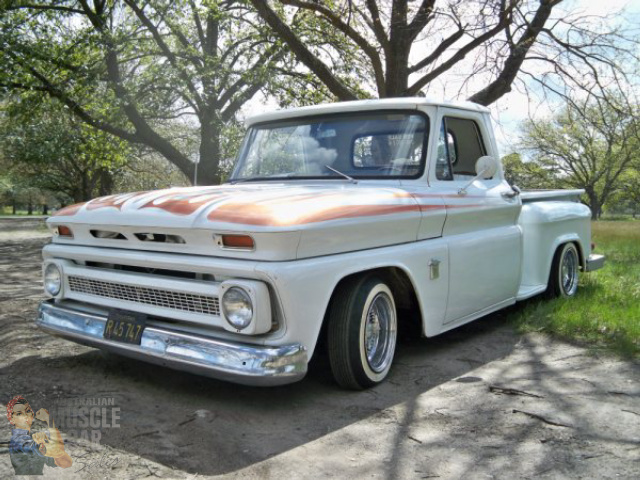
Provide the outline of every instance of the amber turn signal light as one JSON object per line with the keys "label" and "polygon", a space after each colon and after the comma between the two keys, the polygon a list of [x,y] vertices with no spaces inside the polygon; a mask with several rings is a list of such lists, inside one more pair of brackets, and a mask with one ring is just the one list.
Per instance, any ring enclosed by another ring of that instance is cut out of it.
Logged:
{"label": "amber turn signal light", "polygon": [[58,236],[66,238],[73,238],[73,234],[70,228],[66,226],[61,225],[57,227],[58,235]]}
{"label": "amber turn signal light", "polygon": [[221,238],[222,246],[226,248],[231,248],[251,250],[255,248],[255,246],[253,238],[247,235],[227,235],[225,234],[220,236]]}

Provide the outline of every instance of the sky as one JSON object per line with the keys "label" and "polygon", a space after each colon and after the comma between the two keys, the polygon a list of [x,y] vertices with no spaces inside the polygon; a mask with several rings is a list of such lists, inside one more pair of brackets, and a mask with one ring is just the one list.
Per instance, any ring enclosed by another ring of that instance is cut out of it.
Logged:
{"label": "sky", "polygon": [[[554,106],[547,104],[529,100],[525,94],[514,91],[506,95],[490,107],[501,156],[517,150],[519,124],[528,118],[538,118],[550,115]],[[568,6],[574,5],[589,15],[612,16],[625,9],[625,20],[637,28],[640,24],[640,0],[574,0],[568,3]]]}
{"label": "sky", "polygon": [[[523,93],[515,89],[490,106],[495,131],[501,156],[518,150],[518,133],[520,124],[528,118],[538,118],[549,116],[558,106],[545,101],[530,99]],[[623,9],[625,10],[624,19],[637,28],[640,24],[640,0],[570,0],[565,3],[567,9],[577,8],[588,15],[596,15],[612,18]],[[258,97],[243,111],[246,116],[277,109],[277,103],[273,100]],[[439,84],[431,85],[427,96],[436,100],[453,100],[446,87],[447,82],[452,79],[443,78],[439,78]],[[468,89],[473,92],[481,89],[483,85],[479,84],[476,86],[471,84]]]}

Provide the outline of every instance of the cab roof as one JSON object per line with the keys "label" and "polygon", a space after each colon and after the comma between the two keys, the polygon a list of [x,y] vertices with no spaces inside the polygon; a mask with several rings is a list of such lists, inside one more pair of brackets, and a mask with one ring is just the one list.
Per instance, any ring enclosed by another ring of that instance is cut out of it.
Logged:
{"label": "cab roof", "polygon": [[417,109],[423,106],[439,106],[469,110],[480,112],[490,112],[488,108],[472,102],[460,101],[437,101],[422,97],[404,97],[400,98],[395,98],[362,100],[333,103],[278,110],[260,114],[248,118],[245,123],[247,127],[259,123],[301,117],[339,113],[367,111],[383,109]]}

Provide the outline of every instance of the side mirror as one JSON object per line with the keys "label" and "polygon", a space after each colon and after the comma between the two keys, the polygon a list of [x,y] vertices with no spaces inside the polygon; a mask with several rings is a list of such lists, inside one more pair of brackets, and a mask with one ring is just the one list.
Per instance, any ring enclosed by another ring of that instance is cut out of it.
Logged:
{"label": "side mirror", "polygon": [[495,176],[498,170],[498,161],[494,157],[488,156],[481,156],[477,161],[475,165],[476,176],[472,179],[463,187],[458,190],[459,195],[467,195],[467,190],[471,184],[480,178],[485,179],[489,179]]}
{"label": "side mirror", "polygon": [[481,156],[477,161],[475,165],[475,169],[477,177],[475,178],[479,178],[488,179],[494,177],[498,170],[498,164],[497,160],[493,157],[489,156]]}

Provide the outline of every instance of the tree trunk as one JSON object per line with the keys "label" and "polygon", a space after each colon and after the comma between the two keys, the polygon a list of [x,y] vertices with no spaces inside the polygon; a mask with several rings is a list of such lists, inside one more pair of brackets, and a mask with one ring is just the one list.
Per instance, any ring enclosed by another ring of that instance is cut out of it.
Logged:
{"label": "tree trunk", "polygon": [[113,176],[109,170],[105,169],[101,169],[99,172],[99,190],[98,192],[99,196],[105,196],[110,195],[113,191],[114,182],[113,180]]}
{"label": "tree trunk", "polygon": [[90,187],[90,179],[86,170],[82,172],[81,181],[81,201],[89,201],[92,197],[92,193]]}
{"label": "tree trunk", "polygon": [[598,196],[593,187],[589,186],[585,186],[585,193],[588,198],[588,205],[591,211],[591,220],[598,220],[601,214],[602,203]]}
{"label": "tree trunk", "polygon": [[43,204],[42,215],[48,215],[49,208],[47,203]]}
{"label": "tree trunk", "polygon": [[408,95],[408,83],[409,77],[408,70],[411,41],[408,35],[407,28],[407,23],[408,7],[407,0],[394,1],[392,10],[389,41],[389,51],[385,58],[386,70],[385,92],[380,92],[380,96],[389,97],[400,97]]}
{"label": "tree trunk", "polygon": [[12,202],[12,214],[15,215],[16,215],[16,213],[17,207],[16,202],[14,199]]}
{"label": "tree trunk", "polygon": [[[197,185],[218,185],[221,181],[219,169],[220,159],[220,138],[222,127],[221,123],[211,118],[203,118],[201,125],[201,141],[199,153],[198,176]],[[188,180],[194,182],[193,174]]]}
{"label": "tree trunk", "polygon": [[28,205],[28,215],[32,215],[33,213],[33,206],[32,202],[29,202]]}
{"label": "tree trunk", "polygon": [[407,66],[408,64],[408,58],[406,52],[408,52],[408,47],[404,45],[404,42],[399,42],[393,49],[394,53],[386,60],[386,74],[385,91],[380,93],[381,98],[403,97],[408,95],[408,82],[409,78]]}

